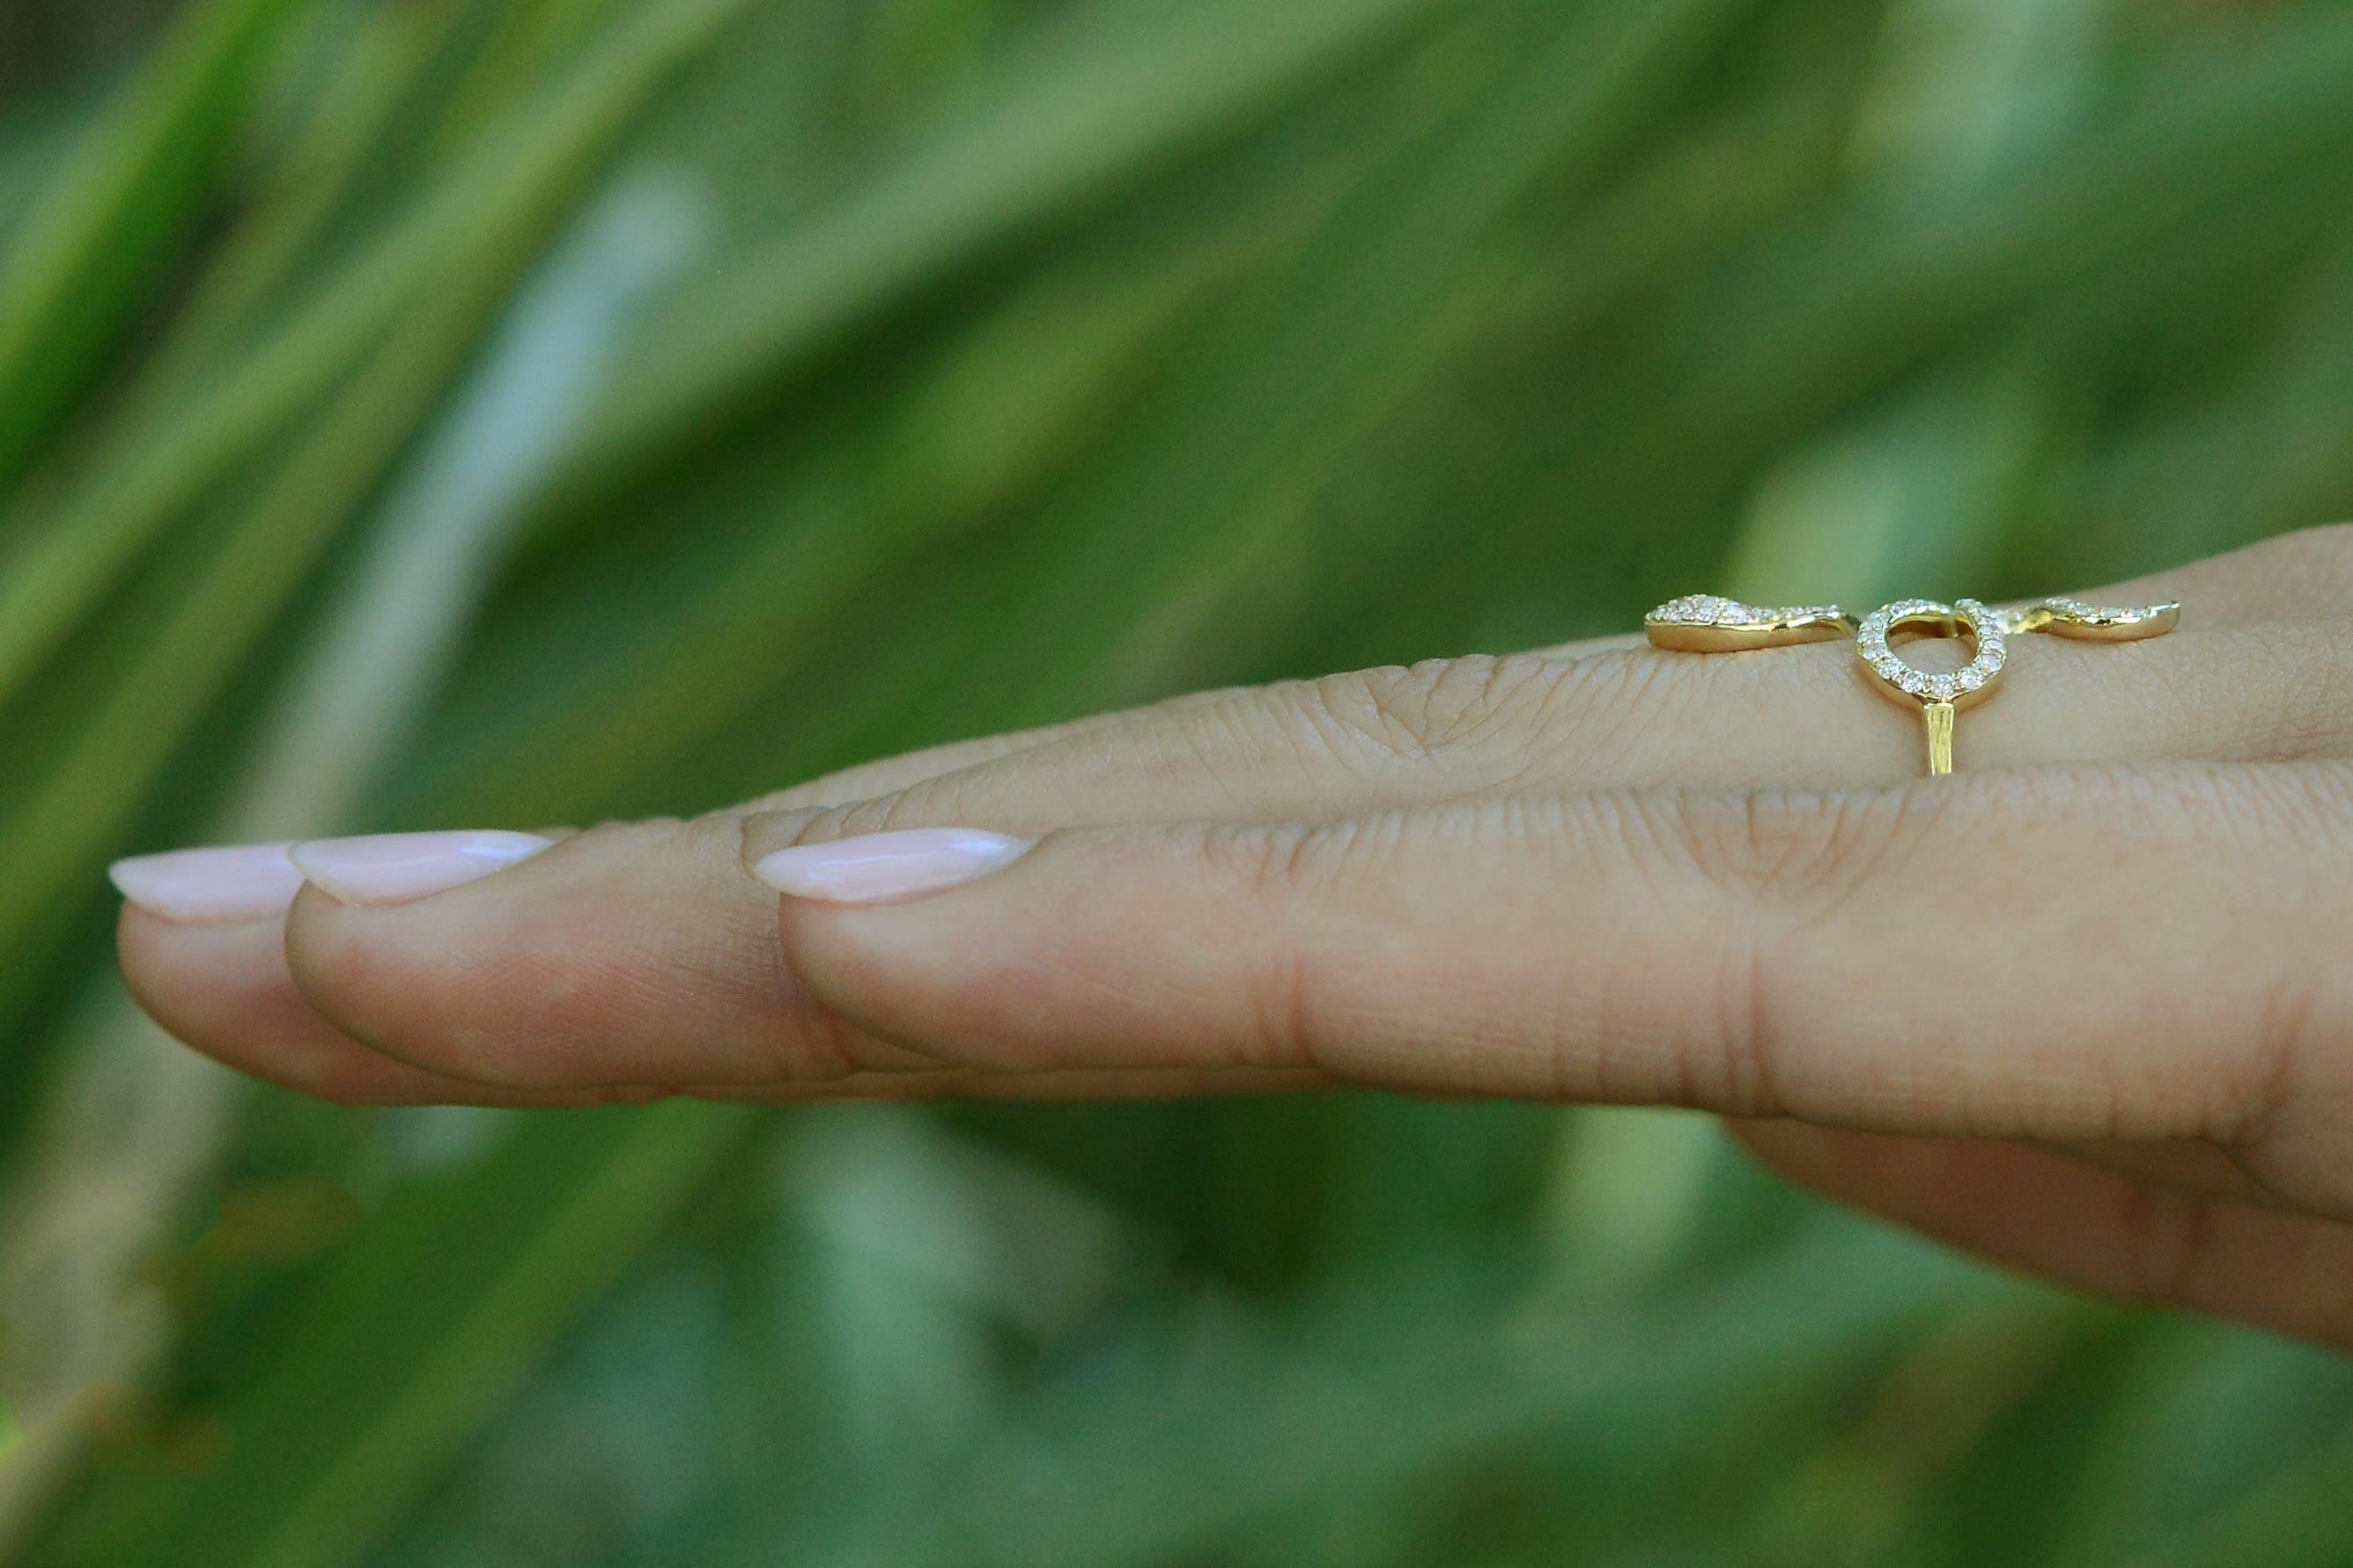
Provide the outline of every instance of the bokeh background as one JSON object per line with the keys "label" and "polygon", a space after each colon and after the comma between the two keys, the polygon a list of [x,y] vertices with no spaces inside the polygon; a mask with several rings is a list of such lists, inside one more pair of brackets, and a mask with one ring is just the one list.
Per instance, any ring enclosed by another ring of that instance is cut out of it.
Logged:
{"label": "bokeh background", "polygon": [[108,966],[110,857],[197,841],[695,811],[876,754],[1198,687],[1613,630],[1694,587],[1804,600],[2082,586],[2353,512],[2353,9],[2238,0],[8,0],[0,23],[0,1560],[41,1568],[1268,1564],[2322,1564],[2353,1558],[2353,1368],[2258,1335],[2094,1304],[1979,1269],[1777,1188],[1692,1116],[1361,1098],[1183,1106],[368,1113],[236,1083],[141,1025]]}

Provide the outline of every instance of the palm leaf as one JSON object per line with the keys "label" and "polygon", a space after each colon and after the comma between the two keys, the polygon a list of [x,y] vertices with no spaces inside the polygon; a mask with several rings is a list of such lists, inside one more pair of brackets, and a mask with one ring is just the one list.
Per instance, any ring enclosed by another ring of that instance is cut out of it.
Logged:
{"label": "palm leaf", "polygon": [[0,265],[0,495],[13,489],[35,454],[121,339],[133,312],[152,297],[262,95],[259,89],[281,38],[305,8],[298,0],[207,0],[190,7],[142,73],[84,136],[80,148],[52,177],[49,194]]}

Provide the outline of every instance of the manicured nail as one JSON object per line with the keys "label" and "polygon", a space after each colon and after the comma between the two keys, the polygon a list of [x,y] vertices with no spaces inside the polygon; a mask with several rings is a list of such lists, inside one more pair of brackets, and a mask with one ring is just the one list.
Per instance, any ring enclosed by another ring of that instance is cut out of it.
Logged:
{"label": "manicured nail", "polygon": [[762,882],[793,896],[838,903],[864,904],[908,898],[956,886],[1001,868],[1032,847],[1033,841],[977,829],[932,828],[881,833],[783,849],[762,858],[751,869]]}
{"label": "manicured nail", "polygon": [[369,905],[401,903],[475,881],[539,854],[554,841],[534,835],[496,831],[448,831],[371,836],[314,841],[293,845],[290,857],[310,882],[345,903]]}
{"label": "manicured nail", "polygon": [[162,918],[189,921],[248,919],[284,913],[302,884],[302,877],[290,858],[288,844],[275,844],[198,848],[122,859],[110,867],[109,879],[127,900]]}

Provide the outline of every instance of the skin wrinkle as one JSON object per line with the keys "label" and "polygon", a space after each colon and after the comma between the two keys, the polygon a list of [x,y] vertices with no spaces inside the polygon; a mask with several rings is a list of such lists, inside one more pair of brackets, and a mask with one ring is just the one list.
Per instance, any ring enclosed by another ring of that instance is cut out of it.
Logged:
{"label": "skin wrinkle", "polygon": [[[1683,721],[1691,699],[1680,683],[1669,679],[1673,668],[1645,650],[1601,655],[1575,667],[1575,680],[1557,679],[1552,688],[1554,700],[1544,705],[1519,763],[1503,781],[1515,791],[1534,787],[1545,777],[1561,777],[1567,770],[1556,765],[1574,745],[1578,757],[1623,752],[1626,735]],[[1565,700],[1564,691],[1588,699],[1582,702]],[[1663,698],[1666,712],[1657,711],[1652,700]],[[1546,762],[1556,765],[1548,776],[1539,769]],[[1550,747],[1541,743],[1548,734],[1557,738]],[[1599,731],[1588,733],[1598,721]]]}
{"label": "skin wrinkle", "polygon": [[[1201,757],[1218,755],[1225,749],[1219,744],[1219,731],[1228,743],[1238,743],[1247,752],[1253,744],[1239,721],[1239,704],[1221,704],[1191,711],[1178,722],[1155,725],[1133,733],[1133,741],[1142,754],[1144,777],[1164,785],[1180,785]],[[1110,756],[1097,756],[1096,764],[1109,772],[1116,763]],[[1211,777],[1219,778],[1212,766]]]}
{"label": "skin wrinkle", "polygon": [[[1413,741],[1401,746],[1379,729],[1388,719],[1373,683],[1384,678],[1380,670],[1366,670],[1284,684],[1275,692],[1277,730],[1288,742],[1297,764],[1311,771],[1323,766],[1338,766],[1354,786],[1378,795],[1394,788],[1400,764],[1426,764],[1430,760]],[[1351,714],[1349,708],[1363,706],[1366,715]]]}
{"label": "skin wrinkle", "polygon": [[[1228,805],[1248,807],[1251,782],[1263,788],[1265,778],[1284,764],[1304,778],[1317,778],[1334,765],[1346,772],[1355,786],[1377,793],[1383,784],[1375,772],[1361,765],[1357,753],[1350,746],[1334,745],[1317,724],[1321,705],[1308,700],[1305,683],[1286,683],[1273,691],[1207,710],[1199,716],[1199,728],[1210,734],[1197,746],[1193,766],[1208,766],[1214,774],[1227,749],[1215,744],[1217,731],[1221,730],[1243,760],[1240,779],[1230,782],[1218,774]],[[1324,798],[1331,798],[1329,786],[1316,792]]]}
{"label": "skin wrinkle", "polygon": [[2129,1297],[2147,1304],[2165,1305],[2198,1300],[2205,1293],[2202,1285],[2209,1274],[2214,1240],[2211,1205],[2143,1183],[2127,1183],[2123,1188],[2123,1215],[2118,1227],[2127,1260],[2124,1270],[2132,1283]]}
{"label": "skin wrinkle", "polygon": [[[1220,925],[1258,933],[1274,924],[1277,891],[1271,835],[1239,824],[1200,823],[1175,826],[1122,850],[1130,865],[1155,866],[1167,863],[1208,869],[1211,884],[1228,892],[1230,910],[1221,912]],[[1055,994],[1054,978],[1074,995],[1102,999],[1102,1010],[1116,1016],[1123,1007],[1133,1007],[1147,1016],[1157,1032],[1172,1015],[1184,1016],[1149,979],[1137,985],[1113,985],[1092,960],[1092,931],[1078,930],[1039,955],[1049,972],[1048,995]],[[1188,984],[1173,992],[1174,1000],[1214,1008],[1217,998]],[[1221,1065],[1256,1067],[1282,1064],[1246,1056],[1229,1056]],[[1081,1016],[1093,1016],[1099,1008],[1085,1002],[1059,1010]],[[1076,939],[1077,952],[1066,955],[1060,949]],[[1157,984],[1172,987],[1178,976],[1165,976]],[[1073,844],[1072,853],[1084,853],[1083,846]]]}
{"label": "skin wrinkle", "polygon": [[1729,1100],[1742,1115],[1778,1116],[1787,1103],[1778,1064],[1787,1047],[1780,1022],[1785,1014],[1775,989],[1783,971],[1769,956],[1767,925],[1760,919],[1736,922],[1728,936],[1729,951],[1717,963],[1725,988],[1717,1005],[1728,1034],[1724,1053],[1731,1078]]}
{"label": "skin wrinkle", "polygon": [[[1409,667],[1376,667],[1353,675],[1321,677],[1309,688],[1345,738],[1363,744],[1374,757],[1387,756],[1409,765],[1427,766],[1438,762],[1438,725],[1434,710],[1438,683],[1443,679],[1449,661],[1431,661]],[[1480,660],[1474,658],[1453,663],[1456,669],[1469,668]]]}
{"label": "skin wrinkle", "polygon": [[[1611,1102],[1622,1102],[1636,1097],[1626,1086],[1641,1084],[1645,1077],[1639,1063],[1629,1063],[1625,1051],[1632,1034],[1619,1023],[1620,1000],[1626,987],[1621,973],[1604,973],[1593,989],[1589,1079],[1581,1090],[1573,1074],[1556,1074],[1556,1083],[1566,1079],[1565,1100],[1587,1094]],[[1649,879],[1654,901],[1672,889],[1662,858],[1655,850],[1666,841],[1637,798],[1626,792],[1606,792],[1593,800],[1588,841],[1596,854],[1622,853],[1638,879]],[[1555,834],[1576,835],[1583,825],[1558,803],[1550,804]],[[1556,1052],[1566,1063],[1570,1054],[1559,1051],[1556,1041]],[[1623,824],[1623,830],[1612,834],[1611,826]]]}
{"label": "skin wrinkle", "polygon": [[1500,745],[1506,754],[1525,759],[1528,746],[1524,737],[1541,733],[1551,701],[1577,667],[1529,655],[1515,658],[1498,659],[1489,666],[1479,694],[1456,726],[1461,733],[1449,737],[1462,746],[1485,749]]}
{"label": "skin wrinkle", "polygon": [[1516,777],[1535,737],[1541,735],[1561,710],[1577,698],[1590,712],[1595,696],[1611,679],[1612,662],[1601,658],[1575,664],[1527,655],[1485,658],[1474,668],[1476,688],[1449,718],[1438,736],[1436,750],[1481,757],[1499,754],[1514,759],[1512,768],[1492,777],[1507,784]]}
{"label": "skin wrinkle", "polygon": [[[690,936],[682,946],[677,945],[677,932],[698,933],[694,905],[649,910],[644,918],[645,932],[633,953],[615,956],[615,984],[643,1016],[688,1015],[715,994],[731,1002],[723,1011],[751,1023],[765,1019],[796,1020],[802,1027],[753,1027],[746,1043],[770,1058],[770,1070],[782,1076],[806,1057],[806,1046],[797,1041],[814,1010],[785,961],[776,920],[763,908],[749,926],[723,925]],[[683,831],[717,838],[712,859],[731,861],[742,836],[738,824],[701,818]]]}
{"label": "skin wrinkle", "polygon": [[1271,941],[1262,966],[1254,1009],[1257,1015],[1261,1058],[1265,1063],[1323,1072],[1322,1031],[1317,1020],[1322,1016],[1314,998],[1319,971],[1297,944],[1276,938]]}
{"label": "skin wrinkle", "polygon": [[2255,702],[2244,712],[2212,713],[2211,704],[2200,701],[2201,685],[2211,671],[2190,666],[2153,661],[2132,661],[2131,667],[2104,672],[2115,702],[2122,694],[2116,683],[2127,677],[2138,675],[2165,696],[2166,754],[2197,757],[2221,756],[2274,761],[2280,750],[2279,739],[2292,721],[2294,689],[2306,680],[2306,660],[2274,643],[2240,637],[2234,640],[2253,645],[2232,650],[2252,666],[2243,685]]}
{"label": "skin wrinkle", "polygon": [[2347,715],[2353,714],[2353,671],[2332,642],[2322,644],[2326,654],[2308,654],[2302,664],[2303,679],[2293,688],[2282,689],[2271,747],[2281,761],[2304,761],[2337,754],[2346,742]]}
{"label": "skin wrinkle", "polygon": [[2320,1036],[2316,1025],[2328,977],[2289,965],[2274,979],[2234,1089],[2235,1106],[2213,1140],[2224,1157],[2250,1181],[2284,1201],[2327,1209],[2341,1218],[2353,1219],[2353,1167],[2336,1160],[2332,1182],[2288,1181],[2282,1170],[2276,1146],[2282,1126],[2297,1104],[2299,1089],[2313,1084]]}
{"label": "skin wrinkle", "polygon": [[2189,1195],[2267,1209],[2284,1215],[2303,1215],[2309,1210],[2263,1188],[2237,1169],[2221,1149],[2201,1139],[2173,1139],[2126,1142],[2095,1140],[2054,1141],[2051,1146],[2081,1160],[2141,1181],[2161,1176]]}

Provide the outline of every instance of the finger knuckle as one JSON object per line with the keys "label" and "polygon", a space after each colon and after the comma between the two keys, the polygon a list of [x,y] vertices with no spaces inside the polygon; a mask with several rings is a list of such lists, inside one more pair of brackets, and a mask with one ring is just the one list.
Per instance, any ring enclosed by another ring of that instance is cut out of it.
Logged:
{"label": "finger knuckle", "polygon": [[1495,656],[1475,655],[1356,670],[1268,689],[1269,698],[1335,755],[1379,763],[1458,763],[1515,751],[1570,667],[1567,661],[1532,655]]}
{"label": "finger knuckle", "polygon": [[1241,1002],[1253,1024],[1249,1058],[1254,1065],[1323,1069],[1330,1059],[1334,1028],[1329,1021],[1341,1012],[1345,978],[1335,971],[1329,942],[1316,939],[1325,922],[1302,914],[1302,905],[1323,910],[1346,907],[1361,880],[1380,877],[1385,847],[1398,844],[1405,831],[1403,813],[1366,819],[1251,826],[1211,826],[1198,829],[1198,852],[1233,892],[1232,929],[1250,932],[1250,962],[1241,973]]}
{"label": "finger knuckle", "polygon": [[1883,792],[1757,792],[1623,795],[1613,818],[1637,869],[1681,910],[1687,937],[1673,963],[1683,978],[1683,1022],[1674,1043],[1674,1079],[1663,1087],[1668,1100],[1766,1118],[1785,1114],[1804,1087],[1785,1081],[1793,1020],[1808,1011],[1802,996],[1824,951],[1820,933],[1848,927],[1841,910],[1873,887],[1874,875],[1918,827],[1919,807]]}
{"label": "finger knuckle", "polygon": [[1865,886],[1901,847],[1943,813],[1943,805],[1931,793],[1919,791],[1754,791],[1725,795],[1682,793],[1647,798],[1638,811],[1643,827],[1636,847],[1694,872],[1719,894],[1746,907],[1770,907],[1782,910],[1843,900]]}
{"label": "finger knuckle", "polygon": [[744,820],[741,826],[741,858],[747,867],[771,853],[813,843],[830,841],[842,836],[839,827],[849,806],[806,805],[759,812]]}
{"label": "finger knuckle", "polygon": [[1365,816],[1289,824],[1210,826],[1203,830],[1203,851],[1257,908],[1278,912],[1304,901],[1324,904],[1349,900],[1353,890],[1385,876],[1388,854],[1410,834],[1413,813],[1398,811]]}

